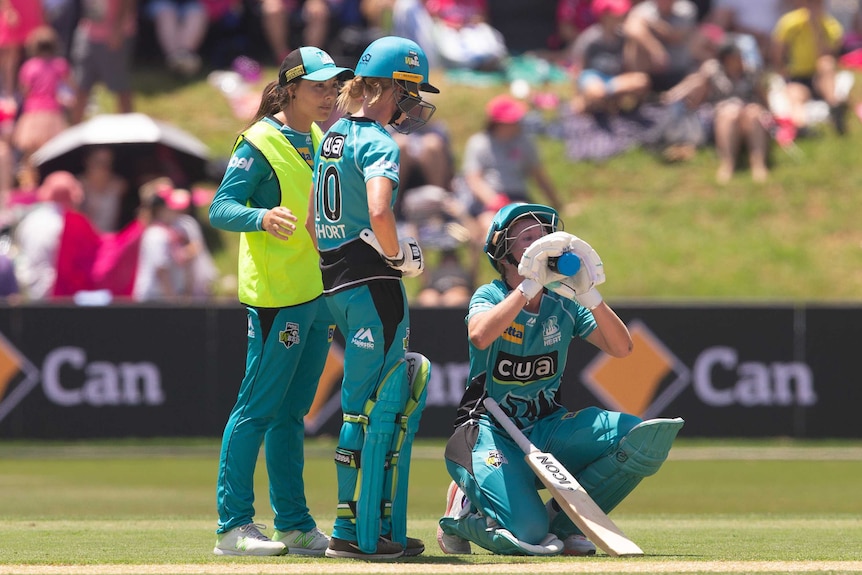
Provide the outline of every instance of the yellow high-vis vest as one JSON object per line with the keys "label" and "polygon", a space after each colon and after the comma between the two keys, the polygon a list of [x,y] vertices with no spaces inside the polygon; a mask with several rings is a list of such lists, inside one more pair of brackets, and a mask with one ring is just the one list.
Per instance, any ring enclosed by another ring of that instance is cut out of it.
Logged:
{"label": "yellow high-vis vest", "polygon": [[[321,295],[323,287],[319,265],[319,255],[305,226],[311,192],[313,171],[306,161],[275,126],[263,121],[258,121],[240,136],[263,154],[276,175],[280,188],[280,205],[289,209],[297,217],[296,230],[287,241],[281,240],[264,231],[240,233],[238,262],[239,282],[238,295],[240,302],[257,307],[275,308],[296,305],[308,302]],[[318,148],[323,133],[316,124],[312,124],[311,133],[314,150]]]}

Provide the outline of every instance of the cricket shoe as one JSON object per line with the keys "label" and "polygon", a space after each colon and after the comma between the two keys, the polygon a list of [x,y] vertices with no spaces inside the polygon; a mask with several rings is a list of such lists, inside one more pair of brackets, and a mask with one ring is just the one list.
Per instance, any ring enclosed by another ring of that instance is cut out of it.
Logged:
{"label": "cricket shoe", "polygon": [[[449,486],[447,492],[447,501],[444,516],[459,519],[468,514],[470,509],[470,503],[466,496],[453,480]],[[437,532],[437,541],[442,551],[447,554],[471,554],[472,552],[470,541],[456,535],[451,535],[444,532],[442,528],[438,525]]]}
{"label": "cricket shoe", "polygon": [[366,553],[361,550],[357,542],[331,537],[329,544],[325,552],[325,556],[329,558],[346,558],[372,560],[378,560],[395,559],[404,555],[404,548],[399,544],[386,539],[381,536],[378,540],[376,550],[372,553]]}
{"label": "cricket shoe", "polygon": [[584,535],[578,534],[572,534],[563,541],[563,549],[562,554],[569,556],[590,556],[596,554],[596,548],[594,544],[587,539]]}
{"label": "cricket shoe", "polygon": [[275,556],[287,553],[287,547],[281,542],[273,541],[259,531],[266,526],[250,523],[230,530],[217,536],[217,542],[213,551],[215,555],[252,556]]}
{"label": "cricket shoe", "polygon": [[[595,555],[596,551],[595,545],[591,542],[582,534],[572,534],[563,540],[563,550],[561,554],[571,556],[586,556]],[[549,518],[549,523],[553,522],[555,517],[561,512],[555,500],[552,498],[546,502],[546,508]]]}
{"label": "cricket shoe", "polygon": [[[417,538],[408,537],[406,539],[406,546],[403,555],[405,557],[412,557],[420,555],[424,552],[425,548],[424,542]],[[391,537],[384,534],[383,539],[391,542]]]}
{"label": "cricket shoe", "polygon": [[276,530],[272,539],[285,545],[289,554],[303,555],[308,556],[323,556],[329,545],[330,538],[316,526],[305,533],[299,530],[294,530],[283,532]]}

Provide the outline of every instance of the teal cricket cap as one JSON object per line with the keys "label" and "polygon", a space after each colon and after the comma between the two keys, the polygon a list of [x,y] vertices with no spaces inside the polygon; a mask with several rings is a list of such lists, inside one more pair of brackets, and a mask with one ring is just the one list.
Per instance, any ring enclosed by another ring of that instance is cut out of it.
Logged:
{"label": "teal cricket cap", "polygon": [[283,87],[297,78],[318,82],[325,81],[337,76],[347,79],[353,77],[354,73],[350,68],[338,67],[330,55],[323,50],[315,47],[302,47],[292,51],[284,58],[279,71],[278,79],[279,85]]}

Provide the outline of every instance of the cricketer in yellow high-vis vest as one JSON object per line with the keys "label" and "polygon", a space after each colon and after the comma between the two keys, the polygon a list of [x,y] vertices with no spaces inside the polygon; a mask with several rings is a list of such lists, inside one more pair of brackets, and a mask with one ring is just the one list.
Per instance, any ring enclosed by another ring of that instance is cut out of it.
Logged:
{"label": "cricketer in yellow high-vis vest", "polygon": [[[318,252],[305,224],[312,181],[311,164],[322,134],[315,123],[305,133],[296,131],[273,116],[265,116],[246,129],[237,140],[229,164],[210,209],[210,220],[215,227],[240,233],[238,264],[238,299],[246,306],[248,318],[248,343],[245,375],[224,431],[217,480],[218,537],[214,553],[221,555],[276,555],[284,553],[322,556],[329,540],[318,528],[306,504],[303,476],[304,418],[311,406],[336,327],[323,297]],[[254,469],[262,443],[265,451],[275,531],[271,541],[255,527]],[[279,206],[286,208],[296,217],[295,228],[289,237],[278,237],[264,228],[264,217]]]}

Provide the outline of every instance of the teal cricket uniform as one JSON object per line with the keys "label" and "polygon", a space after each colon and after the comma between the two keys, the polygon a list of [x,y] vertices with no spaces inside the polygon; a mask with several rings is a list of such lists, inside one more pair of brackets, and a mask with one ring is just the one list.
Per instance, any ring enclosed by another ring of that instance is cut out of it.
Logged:
{"label": "teal cricket uniform", "polygon": [[[448,472],[462,488],[474,506],[526,543],[537,544],[549,533],[548,513],[537,489],[542,486],[523,459],[524,453],[485,410],[482,402],[486,396],[494,398],[539,449],[553,453],[566,468],[576,476],[603,455],[612,451],[622,437],[642,420],[634,416],[590,407],[571,413],[559,401],[561,377],[565,369],[569,348],[573,338],[585,338],[597,327],[591,311],[553,292],[543,293],[539,314],[522,310],[503,334],[483,351],[470,344],[470,380],[457,414],[455,431],[447,444],[445,455]],[[478,288],[471,299],[466,320],[502,302],[511,290],[502,280],[496,280]],[[561,538],[576,531],[571,522],[563,522]]]}
{"label": "teal cricket uniform", "polygon": [[345,340],[344,367],[341,402],[344,418],[335,459],[338,479],[338,513],[332,536],[349,541],[358,541],[363,552],[374,552],[378,535],[388,534],[392,494],[382,486],[389,483],[389,440],[396,431],[395,417],[401,412],[407,399],[405,353],[408,347],[409,311],[400,271],[390,268],[373,248],[360,239],[360,231],[370,227],[366,183],[369,179],[383,176],[393,181],[392,208],[397,197],[400,155],[398,145],[380,124],[369,119],[348,117],[338,120],[327,132],[315,159],[315,221],[326,301]]}
{"label": "teal cricket uniform", "polygon": [[[274,526],[278,531],[308,531],[316,526],[306,503],[303,476],[304,417],[310,409],[334,333],[334,323],[322,296],[322,282],[313,242],[302,223],[308,208],[308,196],[311,189],[314,146],[322,134],[297,132],[272,118],[263,118],[238,139],[225,174],[209,210],[210,222],[217,228],[241,233],[239,267],[239,299],[248,308],[246,372],[223,434],[217,485],[218,534],[254,521],[254,470],[263,441],[268,474],[270,502],[275,515]],[[262,231],[262,219],[267,210],[279,205],[287,206],[300,220],[293,236],[286,243]]]}

